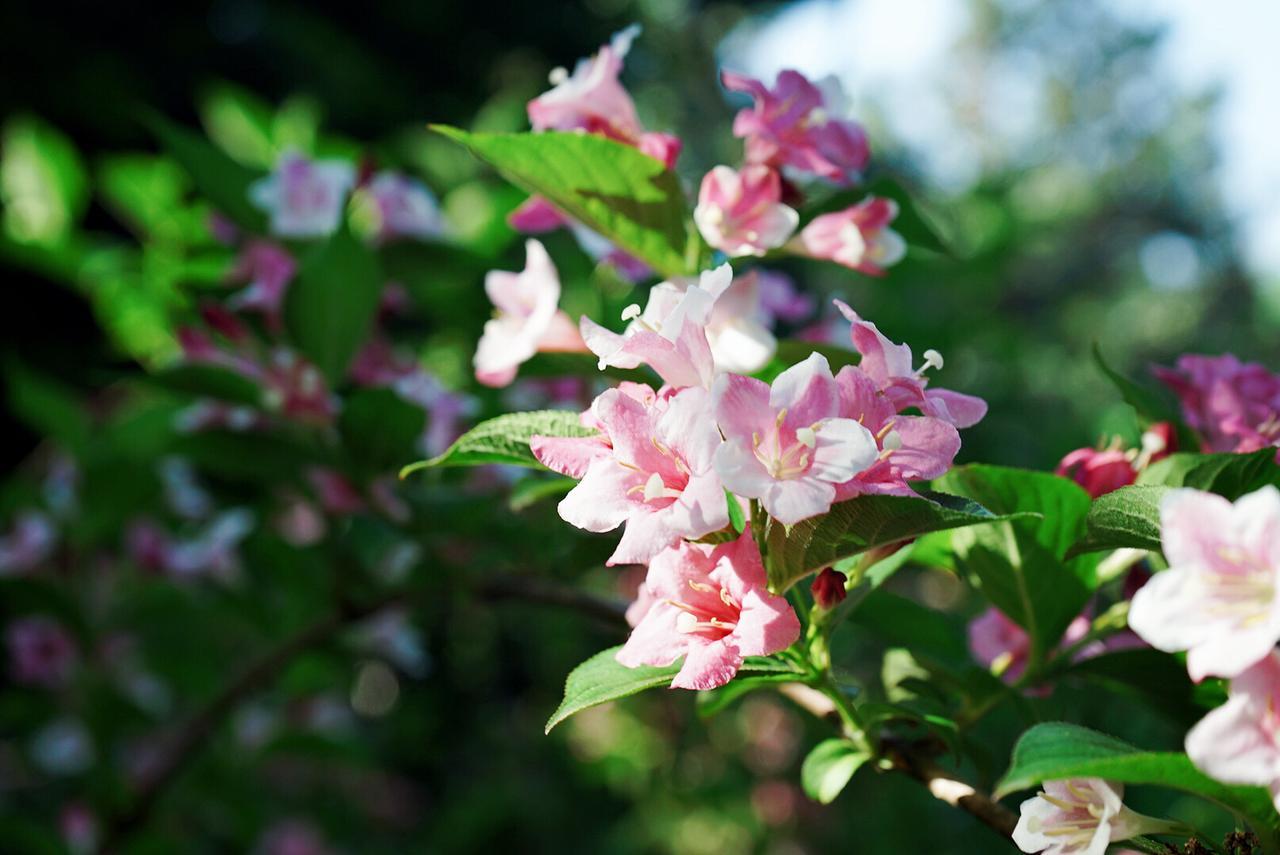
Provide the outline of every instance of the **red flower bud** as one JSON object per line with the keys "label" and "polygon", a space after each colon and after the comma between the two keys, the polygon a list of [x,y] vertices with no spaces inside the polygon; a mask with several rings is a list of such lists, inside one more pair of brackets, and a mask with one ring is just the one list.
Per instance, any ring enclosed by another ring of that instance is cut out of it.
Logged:
{"label": "red flower bud", "polygon": [[817,605],[823,608],[829,609],[834,607],[844,600],[846,596],[846,577],[841,573],[831,568],[826,568],[817,575],[811,587],[812,594]]}

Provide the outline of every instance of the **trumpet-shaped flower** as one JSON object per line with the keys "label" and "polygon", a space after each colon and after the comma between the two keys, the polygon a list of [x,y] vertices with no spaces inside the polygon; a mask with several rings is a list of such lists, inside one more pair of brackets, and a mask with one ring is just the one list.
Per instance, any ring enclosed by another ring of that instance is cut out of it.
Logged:
{"label": "trumpet-shaped flower", "polygon": [[641,128],[632,99],[618,79],[623,66],[623,60],[641,29],[637,24],[620,31],[592,57],[580,60],[571,73],[561,67],[552,71],[550,78],[553,88],[530,101],[527,107],[529,118],[534,130],[581,130],[625,141],[638,138]]}
{"label": "trumpet-shaped flower", "polygon": [[854,347],[862,356],[859,368],[867,374],[899,411],[912,407],[918,408],[924,415],[942,419],[959,428],[971,427],[985,416],[988,407],[982,399],[949,390],[927,388],[928,380],[923,374],[931,367],[942,368],[942,356],[933,350],[925,351],[925,363],[920,369],[914,369],[911,347],[904,344],[894,344],[878,330],[875,324],[862,319],[845,303],[836,299],[835,305],[852,325],[852,340]]}
{"label": "trumpet-shaped flower", "polygon": [[587,531],[606,532],[626,523],[624,534],[608,564],[644,563],[682,538],[699,538],[728,525],[728,514],[724,491],[711,463],[722,438],[711,416],[708,391],[695,387],[656,396],[646,387],[631,384],[625,389],[610,389],[597,398],[584,422],[598,425],[604,436],[578,439],[534,437],[530,444],[535,456],[547,467],[582,480],[558,505],[562,519]]}
{"label": "trumpet-shaped flower", "polygon": [[720,375],[712,390],[716,418],[726,442],[716,451],[715,468],[727,489],[741,497],[759,499],[770,515],[787,526],[827,511],[837,496],[836,489],[876,463],[878,452],[876,437],[855,419],[842,417],[839,388],[824,356],[816,353],[782,373],[769,385],[755,379],[733,374]]}
{"label": "trumpet-shaped flower", "polygon": [[727,263],[713,270],[704,272],[696,285],[688,285],[682,292],[677,285],[656,286],[644,311],[634,304],[624,314],[624,319],[634,321],[623,334],[615,333],[584,317],[580,322],[580,330],[587,347],[598,356],[600,367],[636,368],[642,363],[651,366],[667,384],[674,387],[696,386],[709,387],[715,374],[715,365],[706,330],[717,300],[728,290],[733,280],[732,271]]}
{"label": "trumpet-shaped flower", "polygon": [[734,119],[733,134],[746,140],[746,159],[748,163],[791,168],[842,184],[852,183],[871,156],[865,132],[856,123],[835,116],[845,110],[845,99],[834,78],[829,78],[817,86],[795,70],[784,70],[777,77],[772,90],[757,80],[728,71],[722,72],[721,79],[727,90],[748,93],[754,100],[753,106],[740,111]]}
{"label": "trumpet-shaped flower", "polygon": [[1155,375],[1178,394],[1186,422],[1201,435],[1206,451],[1242,453],[1255,451],[1270,446],[1280,446],[1280,377],[1258,363],[1243,363],[1230,353],[1215,357],[1189,354],[1179,357],[1176,368],[1156,367]]}
{"label": "trumpet-shaped flower", "polygon": [[518,366],[539,351],[582,351],[582,340],[569,317],[558,308],[560,282],[554,265],[540,242],[530,239],[526,244],[526,266],[523,272],[492,271],[486,276],[485,291],[497,309],[497,316],[486,323],[474,359],[476,377],[481,383],[496,387],[508,385],[515,377]]}
{"label": "trumpet-shaped flower", "polygon": [[1185,746],[1187,753],[1196,766],[1210,776],[1227,783],[1267,786],[1280,811],[1280,654],[1273,652],[1231,681],[1227,702],[1211,712],[1188,733]]}
{"label": "trumpet-shaped flower", "polygon": [[695,223],[708,244],[732,257],[753,255],[762,256],[770,249],[779,247],[786,243],[798,225],[799,215],[795,210],[781,202],[781,182],[778,173],[766,166],[748,165],[739,172],[727,166],[716,166],[704,176],[694,214]]}
{"label": "trumpet-shaped flower", "polygon": [[790,646],[799,637],[800,623],[785,598],[768,593],[764,566],[749,530],[735,541],[717,546],[686,543],[676,544],[653,557],[640,596],[651,602],[616,659],[627,667],[670,665],[683,655],[684,663],[671,684],[671,688],[710,689],[729,683],[747,656],[771,655]]}
{"label": "trumpet-shaped flower", "polygon": [[1036,796],[1021,803],[1019,821],[1013,833],[1013,840],[1022,852],[1049,855],[1104,855],[1110,843],[1168,829],[1171,824],[1135,813],[1123,804],[1123,785],[1096,778],[1074,778],[1044,782],[1044,789]]}
{"label": "trumpet-shaped flower", "polygon": [[1146,642],[1164,651],[1187,651],[1187,667],[1196,682],[1208,676],[1235,677],[1270,654],[1280,636],[1280,491],[1269,485],[1234,502],[1197,490],[1181,489],[1170,491],[1161,502],[1161,541],[1170,569],[1154,575],[1133,597],[1128,624]]}
{"label": "trumpet-shaped flower", "polygon": [[905,257],[906,243],[889,225],[898,215],[898,204],[891,199],[872,197],[849,208],[816,217],[803,229],[792,243],[796,251],[814,258],[829,260],[870,275],[881,276],[885,274],[885,269]]}
{"label": "trumpet-shaped flower", "polygon": [[837,499],[841,501],[863,494],[915,495],[908,482],[938,478],[950,468],[961,443],[957,429],[945,420],[927,416],[901,416],[886,397],[879,392],[874,381],[856,366],[845,366],[836,377],[841,399],[841,415],[862,424],[873,435],[879,453],[874,463],[837,489]]}
{"label": "trumpet-shaped flower", "polygon": [[407,237],[420,239],[437,237],[445,233],[445,225],[435,196],[420,182],[396,172],[384,171],[374,176],[366,188],[378,216],[377,238],[384,241],[400,237]]}
{"label": "trumpet-shaped flower", "polygon": [[1070,452],[1062,459],[1055,470],[1055,474],[1075,481],[1095,498],[1133,483],[1137,476],[1133,461],[1125,451],[1113,448],[1101,450],[1087,447]]}
{"label": "trumpet-shaped flower", "polygon": [[336,230],[341,220],[347,196],[355,182],[355,170],[349,162],[335,160],[313,161],[293,152],[284,155],[272,174],[254,183],[249,189],[250,201],[269,214],[271,232],[282,237],[307,238],[326,236]]}

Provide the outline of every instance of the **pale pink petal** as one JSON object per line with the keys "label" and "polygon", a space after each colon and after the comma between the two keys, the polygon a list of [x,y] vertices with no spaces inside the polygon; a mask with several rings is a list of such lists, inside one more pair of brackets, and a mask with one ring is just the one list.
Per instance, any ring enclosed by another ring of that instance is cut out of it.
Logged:
{"label": "pale pink petal", "polygon": [[973,426],[984,418],[988,409],[987,403],[982,398],[944,389],[931,389],[926,391],[925,396],[927,403],[936,407],[940,405],[945,408],[946,415],[931,413],[926,415],[937,415],[961,429]]}
{"label": "pale pink petal", "polygon": [[810,517],[816,516],[828,511],[835,497],[835,489],[832,484],[814,479],[799,478],[787,480],[773,481],[761,499],[761,503],[771,516],[785,525],[792,525]]}
{"label": "pale pink petal", "polygon": [[672,682],[671,687],[695,690],[708,690],[727,684],[736,674],[743,661],[743,657],[731,640],[733,635],[714,642],[697,641],[691,642],[682,667]]}
{"label": "pale pink petal", "polygon": [[579,528],[594,532],[605,532],[616,528],[628,518],[631,503],[626,500],[626,492],[637,480],[635,473],[620,466],[611,458],[602,457],[590,462],[582,480],[558,505],[559,514],[567,522]]}
{"label": "pale pink petal", "polygon": [[774,419],[770,406],[770,386],[759,380],[734,374],[722,374],[716,380],[712,389],[712,405],[721,430],[727,439],[750,443],[755,435],[764,436],[774,425]]}
{"label": "pale pink petal", "polygon": [[1219,561],[1219,549],[1234,530],[1232,504],[1226,499],[1209,493],[1188,489],[1177,489],[1169,492],[1161,501],[1161,530],[1162,548],[1171,565],[1193,564],[1200,563],[1211,567]]}
{"label": "pale pink petal", "polygon": [[786,410],[785,425],[793,430],[802,427],[808,427],[837,413],[839,406],[839,390],[832,375],[826,357],[814,351],[803,361],[785,370],[773,381],[769,397],[769,406],[775,411]]}
{"label": "pale pink petal", "polygon": [[605,457],[611,455],[611,448],[602,437],[559,437],[533,436],[530,441],[530,448],[540,463],[558,473],[579,479],[583,478],[591,462],[601,457]]}
{"label": "pale pink petal", "polygon": [[763,498],[776,482],[760,461],[752,452],[749,446],[742,443],[726,442],[717,449],[714,460],[715,470],[725,488],[736,495],[746,498]]}
{"label": "pale pink petal", "polygon": [[848,419],[829,419],[815,433],[815,444],[812,464],[807,474],[810,477],[835,484],[842,484],[868,468],[876,462],[879,451],[875,438],[868,429],[856,421]]}

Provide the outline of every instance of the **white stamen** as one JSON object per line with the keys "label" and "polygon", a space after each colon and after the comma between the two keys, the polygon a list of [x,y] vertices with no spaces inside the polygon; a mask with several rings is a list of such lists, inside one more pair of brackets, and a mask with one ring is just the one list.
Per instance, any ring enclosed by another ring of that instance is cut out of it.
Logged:
{"label": "white stamen", "polygon": [[568,77],[568,72],[566,68],[562,67],[555,67],[549,74],[549,81],[553,86],[557,86],[564,82]]}
{"label": "white stamen", "polygon": [[633,303],[624,308],[621,314],[621,319],[624,321],[631,321],[641,316],[642,310],[639,304]]}
{"label": "white stamen", "polygon": [[922,372],[931,368],[941,370],[944,366],[944,360],[941,354],[935,349],[928,349],[923,353],[924,365],[921,369]]}
{"label": "white stamen", "polygon": [[801,427],[796,429],[796,440],[806,447],[813,449],[816,445],[816,433],[812,427]]}

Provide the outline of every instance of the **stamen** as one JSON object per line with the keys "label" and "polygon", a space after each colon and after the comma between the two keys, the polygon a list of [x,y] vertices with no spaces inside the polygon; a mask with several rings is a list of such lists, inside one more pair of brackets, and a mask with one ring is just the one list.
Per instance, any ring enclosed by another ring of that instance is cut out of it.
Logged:
{"label": "stamen", "polygon": [[652,473],[644,486],[644,497],[645,501],[650,502],[656,499],[661,498],[665,495],[665,484],[659,473]]}
{"label": "stamen", "polygon": [[801,444],[811,449],[816,446],[816,433],[814,427],[801,427],[796,430],[796,438]]}
{"label": "stamen", "polygon": [[548,76],[550,84],[554,86],[559,85],[568,79],[568,72],[566,68],[562,67],[557,67],[552,69]]}
{"label": "stamen", "polygon": [[641,316],[642,310],[638,303],[633,303],[624,308],[621,314],[621,319],[624,321],[631,321]]}
{"label": "stamen", "polygon": [[928,349],[923,353],[924,364],[916,374],[919,374],[931,368],[941,370],[944,366],[944,360],[941,354],[935,349]]}
{"label": "stamen", "polygon": [[712,585],[694,580],[687,580],[688,587],[696,591],[703,593],[709,593],[714,591],[715,589]]}

